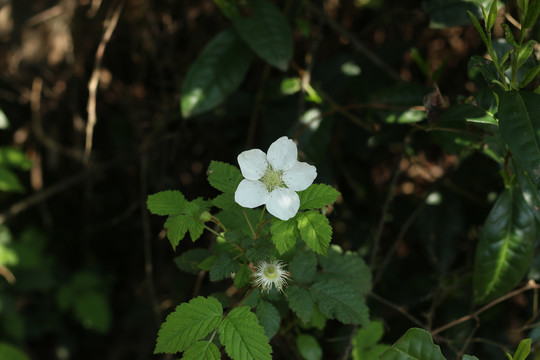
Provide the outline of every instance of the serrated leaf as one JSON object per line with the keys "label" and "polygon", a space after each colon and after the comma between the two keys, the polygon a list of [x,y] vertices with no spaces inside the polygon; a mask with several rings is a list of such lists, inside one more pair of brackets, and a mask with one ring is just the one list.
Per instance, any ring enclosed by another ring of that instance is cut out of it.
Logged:
{"label": "serrated leaf", "polygon": [[446,360],[442,354],[439,346],[434,344],[432,339],[430,333],[422,329],[416,328],[411,328],[399,340],[380,356],[380,360]]}
{"label": "serrated leaf", "polygon": [[167,228],[167,236],[174,250],[175,250],[179,243],[185,236],[188,230],[189,223],[191,222],[191,219],[183,215],[179,215],[175,216],[172,216],[168,218],[165,224],[165,228]]}
{"label": "serrated leaf", "polygon": [[320,208],[327,206],[335,202],[340,195],[339,191],[328,185],[324,184],[313,184],[305,190],[298,193],[300,200],[300,210]]}
{"label": "serrated leaf", "polygon": [[213,161],[210,164],[208,171],[208,180],[211,186],[224,193],[228,193],[233,194],[241,181],[243,177],[239,169],[232,165],[223,162]]}
{"label": "serrated leaf", "polygon": [[231,274],[236,272],[238,268],[238,263],[233,261],[225,254],[219,254],[217,258],[213,263],[210,269],[210,281],[217,281],[222,280],[231,276]]}
{"label": "serrated leaf", "polygon": [[215,344],[211,342],[205,341],[198,341],[184,352],[183,356],[180,360],[217,360],[221,359],[221,356],[219,350]]}
{"label": "serrated leaf", "polygon": [[270,2],[266,0],[254,0],[250,2],[251,8],[250,17],[238,18],[234,20],[234,26],[240,36],[256,54],[270,64],[283,71],[288,70],[288,65],[293,53],[293,43],[292,32],[287,20],[279,10]]}
{"label": "serrated leaf", "polygon": [[175,258],[174,261],[177,266],[180,270],[194,274],[198,274],[201,270],[199,264],[204,260],[210,256],[210,252],[208,250],[201,248],[194,248],[196,249],[191,249],[184,252],[180,256]]}
{"label": "serrated leaf", "polygon": [[209,42],[191,66],[182,85],[181,107],[182,115],[186,118],[212,109],[222,103],[226,97],[235,91],[244,79],[252,59],[252,53],[239,38],[235,31],[230,29],[222,32]]}
{"label": "serrated leaf", "polygon": [[245,286],[251,283],[251,278],[252,272],[248,265],[240,265],[237,270],[234,277],[234,284],[238,290]]}
{"label": "serrated leaf", "polygon": [[235,202],[234,198],[234,194],[230,193],[222,193],[214,198],[212,201],[212,205],[224,210],[229,210],[240,209],[239,205]]}
{"label": "serrated leaf", "polygon": [[233,360],[271,360],[271,348],[262,326],[258,323],[256,315],[246,306],[242,306],[233,309],[223,320],[218,330],[220,335],[220,341],[225,347],[226,352]]}
{"label": "serrated leaf", "polygon": [[187,223],[188,228],[191,238],[193,242],[199,239],[203,232],[205,227],[204,222],[200,218],[201,213],[209,210],[209,202],[202,199],[202,198],[198,198],[190,202],[185,205],[184,212],[189,219]]}
{"label": "serrated leaf", "polygon": [[466,355],[465,354],[462,358],[462,360],[479,360],[476,356]]}
{"label": "serrated leaf", "polygon": [[311,249],[320,254],[326,254],[329,245],[331,240],[332,233],[332,229],[326,217],[317,211],[309,211],[300,213],[296,216],[297,224],[302,239]]}
{"label": "serrated leaf", "polygon": [[289,303],[289,306],[291,309],[303,322],[308,323],[311,319],[313,315],[313,301],[311,296],[309,292],[306,288],[293,284],[291,284],[286,291],[286,297]]}
{"label": "serrated leaf", "polygon": [[536,225],[534,216],[519,191],[513,187],[502,192],[491,210],[485,222],[476,251],[473,277],[474,293],[476,302],[487,302],[505,294],[518,284],[525,274],[531,262],[534,251],[534,247],[536,236]]}
{"label": "serrated leaf", "polygon": [[164,191],[154,194],[148,196],[147,201],[147,206],[149,210],[152,214],[159,215],[167,215],[172,216],[180,214],[184,208],[187,202],[184,196],[180,191],[176,191],[168,190],[169,191]]}
{"label": "serrated leaf", "polygon": [[271,303],[267,301],[262,301],[257,305],[256,314],[259,323],[264,329],[264,331],[269,340],[276,334],[279,329],[281,318],[278,311],[275,306]]}
{"label": "serrated leaf", "polygon": [[348,252],[344,254],[337,250],[336,251],[337,246],[332,246],[328,252],[327,257],[319,256],[319,262],[323,269],[321,276],[326,279],[331,278],[340,280],[349,283],[349,285],[357,289],[362,294],[367,294],[371,289],[371,273],[369,268],[361,257],[354,253]]}
{"label": "serrated leaf", "polygon": [[307,251],[298,252],[291,261],[289,265],[289,270],[291,274],[294,281],[298,283],[303,283],[305,284],[311,281],[315,275],[317,268],[317,258],[315,254],[311,251],[307,250]]}
{"label": "serrated leaf", "polygon": [[319,344],[316,339],[312,336],[307,334],[300,334],[296,340],[297,347],[299,352],[305,360],[322,360],[322,350]]}
{"label": "serrated leaf", "polygon": [[222,318],[223,312],[222,306],[218,300],[212,297],[206,298],[200,296],[191,300],[176,307],[174,311],[167,316],[166,320],[162,325],[158,333],[157,344],[154,353],[174,353],[186,350],[190,346],[207,335],[218,326]]}
{"label": "serrated leaf", "polygon": [[499,95],[499,110],[497,115],[499,122],[501,135],[513,154],[517,158],[536,184],[540,186],[540,95],[533,93],[512,91],[510,92],[504,92]]}
{"label": "serrated leaf", "polygon": [[362,296],[359,291],[346,282],[336,279],[330,279],[317,282],[312,285],[310,289],[310,293],[317,304],[322,313],[329,318],[336,319],[346,324],[360,324],[366,327],[369,323],[369,311]]}
{"label": "serrated leaf", "polygon": [[284,221],[274,217],[271,224],[270,231],[272,235],[272,241],[280,254],[282,254],[294,247],[299,236],[296,221],[294,218]]}

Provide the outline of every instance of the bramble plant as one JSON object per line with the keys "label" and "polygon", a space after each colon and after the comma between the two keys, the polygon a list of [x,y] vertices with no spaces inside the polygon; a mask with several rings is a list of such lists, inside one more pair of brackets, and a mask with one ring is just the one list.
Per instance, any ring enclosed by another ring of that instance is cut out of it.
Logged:
{"label": "bramble plant", "polygon": [[[297,350],[306,359],[323,359],[318,341],[303,329],[323,329],[328,319],[354,325],[343,359],[446,359],[433,339],[452,345],[441,333],[470,320],[478,320],[478,316],[495,305],[525,291],[540,288],[531,275],[526,286],[514,290],[531,268],[537,241],[540,216],[540,91],[537,81],[540,67],[534,60],[535,39],[524,41],[540,15],[540,0],[517,0],[521,18],[517,27],[517,38],[509,25],[501,24],[505,37],[502,43],[492,39],[500,4],[495,0],[487,6],[479,2],[483,22],[470,10],[469,15],[487,50],[487,56],[472,56],[468,64],[471,77],[481,73],[487,84],[481,96],[464,99],[461,103],[450,106],[443,101],[439,91],[426,98],[428,125],[417,125],[411,132],[448,129],[466,133],[472,126],[481,133],[482,140],[476,143],[464,137],[467,147],[488,156],[499,165],[504,188],[494,203],[479,235],[472,272],[474,305],[482,305],[479,309],[437,328],[432,327],[432,318],[426,325],[394,305],[419,327],[410,329],[392,346],[380,342],[384,334],[383,322],[370,318],[365,297],[372,294],[372,271],[377,283],[384,265],[378,264],[377,240],[371,250],[371,267],[367,266],[359,252],[345,251],[331,243],[333,232],[328,217],[340,193],[331,186],[314,182],[318,173],[315,166],[298,160],[297,145],[285,135],[272,143],[266,153],[259,149],[246,150],[238,156],[238,167],[214,160],[208,167],[208,183],[222,193],[212,199],[186,199],[180,191],[164,191],[148,196],[147,206],[151,213],[166,217],[167,237],[175,250],[187,233],[194,243],[206,230],[214,235],[213,251],[197,248],[183,252],[176,262],[180,268],[190,272],[208,271],[211,282],[228,281],[234,284],[228,298],[220,296],[198,296],[178,306],[167,318],[158,334],[155,353],[183,353],[182,359],[219,359],[222,347],[233,360],[272,359],[270,343],[286,317],[297,330]],[[238,87],[256,55],[278,70],[286,71],[292,56],[292,35],[286,19],[269,1],[261,0],[248,2],[249,12],[234,1],[214,1],[235,27],[219,34],[205,48],[190,69],[183,85],[182,114],[188,117],[213,109]],[[531,352],[531,339],[520,342],[514,355],[506,354],[509,359],[524,360]],[[306,100],[322,104],[322,97],[311,85],[306,84]],[[476,329],[472,329],[457,358],[478,359],[464,354]],[[429,78],[433,80],[416,50],[412,56]],[[217,64],[220,58],[230,59],[235,54],[234,60]]]}

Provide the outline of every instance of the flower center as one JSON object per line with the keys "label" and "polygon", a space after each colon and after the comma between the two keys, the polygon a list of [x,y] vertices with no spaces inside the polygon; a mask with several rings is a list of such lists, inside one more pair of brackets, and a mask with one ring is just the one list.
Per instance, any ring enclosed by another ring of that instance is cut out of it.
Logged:
{"label": "flower center", "polygon": [[284,185],[284,183],[282,179],[283,171],[279,171],[275,170],[269,165],[267,170],[260,180],[266,187],[269,192],[271,192],[276,188]]}
{"label": "flower center", "polygon": [[279,272],[276,266],[271,264],[270,264],[263,268],[263,273],[265,277],[271,280],[273,280],[279,277]]}

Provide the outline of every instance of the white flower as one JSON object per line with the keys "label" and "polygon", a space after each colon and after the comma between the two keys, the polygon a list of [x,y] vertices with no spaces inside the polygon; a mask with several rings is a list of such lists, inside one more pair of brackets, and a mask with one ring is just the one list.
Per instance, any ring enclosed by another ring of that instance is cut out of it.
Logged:
{"label": "white flower", "polygon": [[255,268],[255,271],[253,275],[255,285],[263,291],[269,292],[273,285],[279,293],[282,291],[283,287],[287,285],[287,281],[290,277],[290,273],[284,269],[284,264],[278,260],[274,260],[269,262],[265,261],[260,262]]}
{"label": "white flower", "polygon": [[241,181],[235,193],[235,201],[243,207],[254,208],[264,204],[269,213],[282,220],[287,220],[295,216],[298,211],[300,204],[299,195],[295,192],[307,189],[313,182],[317,175],[316,167],[297,160],[298,151],[295,143],[284,135],[269,146],[267,154],[259,149],[254,149],[242,152],[238,157],[240,169],[245,179]]}

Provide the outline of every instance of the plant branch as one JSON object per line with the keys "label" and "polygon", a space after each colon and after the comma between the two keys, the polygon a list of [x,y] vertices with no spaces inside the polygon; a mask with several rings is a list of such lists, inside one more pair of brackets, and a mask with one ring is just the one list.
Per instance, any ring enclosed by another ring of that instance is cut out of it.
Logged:
{"label": "plant branch", "polygon": [[436,329],[431,332],[432,337],[433,336],[448,329],[477,317],[482,313],[496,305],[521,293],[529,290],[536,289],[540,289],[540,284],[535,284],[534,280],[530,280],[527,284],[521,288],[513,291],[502,296],[494,300],[471,314],[464,316]]}

